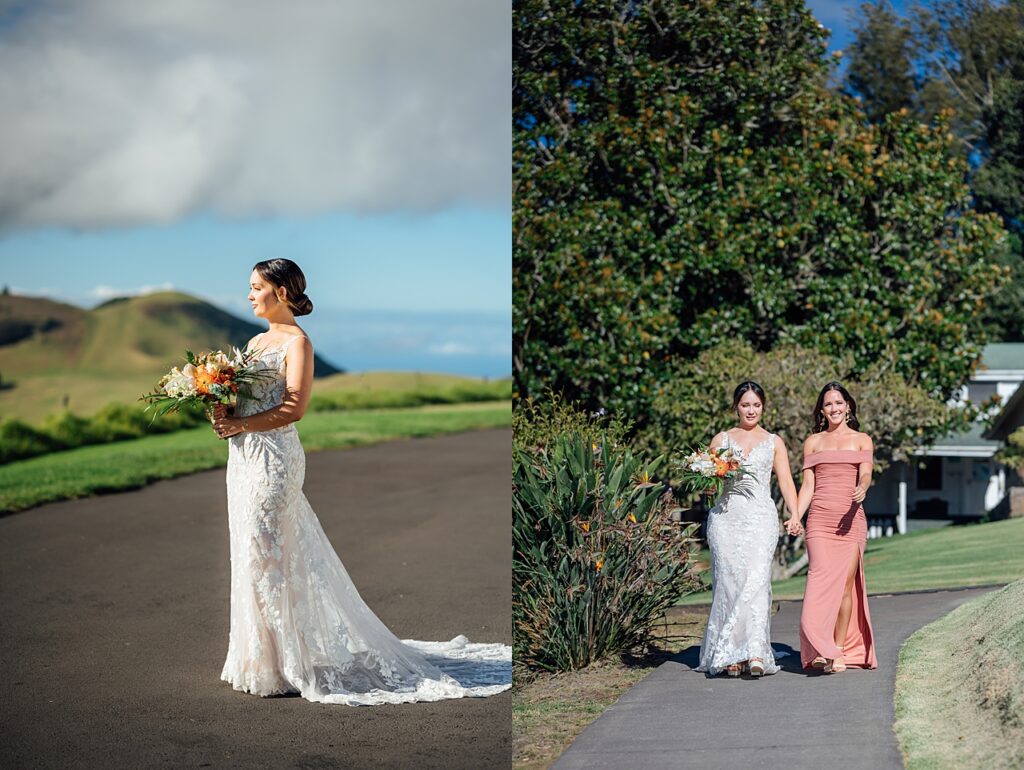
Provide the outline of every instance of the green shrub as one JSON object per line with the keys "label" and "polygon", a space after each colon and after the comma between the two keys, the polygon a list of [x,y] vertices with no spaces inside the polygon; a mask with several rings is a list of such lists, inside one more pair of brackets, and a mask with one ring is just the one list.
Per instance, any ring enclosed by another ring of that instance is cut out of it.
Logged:
{"label": "green shrub", "polygon": [[517,437],[513,449],[513,604],[514,652],[517,661],[531,668],[558,671],[577,669],[608,655],[629,650],[649,641],[653,626],[666,609],[695,585],[691,565],[693,549],[692,529],[672,522],[669,515],[671,496],[662,496],[663,486],[650,481],[663,458],[646,463],[627,448],[605,439],[595,443],[589,430],[573,430],[539,446],[524,445]]}
{"label": "green shrub", "polygon": [[146,414],[147,433],[163,433],[190,428],[209,422],[203,409],[191,406],[186,406],[179,410],[162,414],[154,420],[151,412]]}
{"label": "green shrub", "polygon": [[557,393],[550,391],[540,401],[528,398],[518,402],[513,413],[513,432],[515,445],[526,448],[538,448],[547,446],[555,441],[558,437],[575,433],[585,436],[591,444],[608,443],[616,447],[622,444],[632,429],[632,425],[610,415],[594,414],[590,415],[567,402]]}
{"label": "green shrub", "polygon": [[308,408],[313,411],[335,411],[365,409],[410,407],[434,404],[464,403],[510,399],[512,390],[511,381],[507,379],[487,382],[471,382],[445,386],[431,386],[402,390],[341,391],[312,395]]}
{"label": "green shrub", "polygon": [[58,441],[64,448],[70,448],[103,442],[103,438],[94,428],[92,420],[75,415],[68,410],[62,413],[48,416],[42,423],[42,430]]}
{"label": "green shrub", "polygon": [[0,423],[0,464],[5,464],[12,461],[31,457],[64,448],[63,444],[57,439],[18,420],[9,419]]}
{"label": "green shrub", "polygon": [[135,407],[117,403],[110,403],[93,415],[91,419],[91,428],[95,434],[102,442],[115,441],[140,437],[149,432],[150,416],[145,414],[143,410]]}

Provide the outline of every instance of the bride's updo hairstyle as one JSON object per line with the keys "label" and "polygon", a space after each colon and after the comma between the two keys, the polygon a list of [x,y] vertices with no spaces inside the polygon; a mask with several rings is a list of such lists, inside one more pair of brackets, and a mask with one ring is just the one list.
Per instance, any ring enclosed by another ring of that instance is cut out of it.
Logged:
{"label": "bride's updo hairstyle", "polygon": [[860,425],[856,415],[856,401],[840,382],[832,380],[823,387],[818,397],[812,416],[815,433],[825,431],[829,422],[823,413],[824,400],[828,392],[837,391],[848,405],[847,423],[853,430],[859,430]]}
{"label": "bride's updo hairstyle", "polygon": [[311,314],[314,305],[304,292],[306,288],[306,280],[303,273],[296,263],[288,259],[279,258],[258,262],[253,269],[264,279],[277,288],[284,288],[286,292],[286,301],[294,316],[301,316]]}
{"label": "bride's updo hairstyle", "polygon": [[766,406],[766,397],[763,389],[758,383],[751,381],[746,381],[737,386],[734,392],[732,406],[734,410],[738,407],[740,401],[747,392],[752,392],[760,399],[763,410]]}

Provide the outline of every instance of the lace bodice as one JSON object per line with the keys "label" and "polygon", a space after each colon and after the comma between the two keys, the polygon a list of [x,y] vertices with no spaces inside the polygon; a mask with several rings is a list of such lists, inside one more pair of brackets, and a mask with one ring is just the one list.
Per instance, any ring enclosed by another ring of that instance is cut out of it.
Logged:
{"label": "lace bodice", "polygon": [[774,459],[774,434],[769,434],[746,454],[741,446],[731,439],[726,432],[722,447],[730,447],[741,456],[741,467],[746,472],[727,484],[718,503],[725,505],[730,499],[742,498],[761,501],[771,501],[770,485]]}
{"label": "lace bodice", "polygon": [[257,357],[254,362],[254,369],[264,372],[265,376],[249,383],[245,392],[239,394],[236,414],[241,417],[248,416],[273,408],[282,402],[286,385],[285,364],[287,351],[292,343],[305,335],[295,335],[280,344],[263,348],[257,340],[246,349],[256,351]]}

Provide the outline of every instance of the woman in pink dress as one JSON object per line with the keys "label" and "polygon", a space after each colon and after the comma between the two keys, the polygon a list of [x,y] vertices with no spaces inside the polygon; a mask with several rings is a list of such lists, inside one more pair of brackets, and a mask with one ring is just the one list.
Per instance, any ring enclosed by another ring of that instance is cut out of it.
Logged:
{"label": "woman in pink dress", "polygon": [[798,498],[798,518],[807,512],[806,545],[809,557],[809,568],[800,622],[801,660],[804,668],[822,669],[828,673],[840,672],[849,667],[876,668],[877,664],[863,569],[863,555],[867,537],[867,525],[862,503],[871,482],[873,445],[870,436],[859,431],[855,400],[839,382],[830,382],[821,391],[814,410],[815,429],[804,445],[803,479]]}

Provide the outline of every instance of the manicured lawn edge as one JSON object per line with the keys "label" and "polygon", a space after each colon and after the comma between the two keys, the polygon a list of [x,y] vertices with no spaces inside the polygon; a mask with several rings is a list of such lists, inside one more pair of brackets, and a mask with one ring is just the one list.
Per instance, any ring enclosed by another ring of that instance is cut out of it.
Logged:
{"label": "manicured lawn edge", "polygon": [[[865,578],[869,594],[903,593],[918,590],[983,586],[1009,583],[1024,576],[1024,562],[1020,555],[1024,550],[1024,519],[1012,519],[1003,521],[946,528],[902,536],[869,540],[865,552]],[[799,576],[786,580],[773,582],[773,598],[777,600],[801,600],[806,578]],[[677,604],[685,606],[711,604],[711,591],[684,596]]]}
{"label": "manicured lawn edge", "polygon": [[[227,465],[227,443],[217,439],[206,425],[198,428],[108,444],[95,445],[28,459],[0,466],[0,515],[17,512],[45,503],[137,488],[157,480],[166,479]],[[480,429],[509,427],[511,423],[511,403],[504,401],[351,412],[308,413],[297,426],[306,451],[345,448],[403,438],[422,437]]]}

